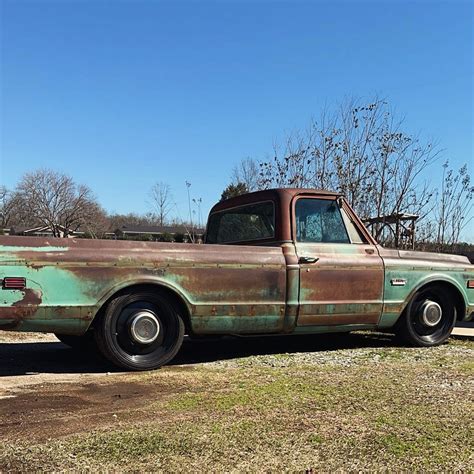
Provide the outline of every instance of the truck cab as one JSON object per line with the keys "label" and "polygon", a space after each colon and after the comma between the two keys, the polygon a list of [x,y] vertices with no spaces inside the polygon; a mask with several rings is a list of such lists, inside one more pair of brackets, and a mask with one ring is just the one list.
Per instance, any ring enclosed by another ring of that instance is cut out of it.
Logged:
{"label": "truck cab", "polygon": [[320,330],[338,326],[340,331],[346,329],[349,324],[368,328],[378,324],[383,310],[384,266],[375,241],[341,195],[327,191],[307,189],[276,189],[252,193],[229,199],[214,206],[210,212],[205,241],[211,244],[281,246],[284,250],[288,271],[288,293],[292,293],[293,281],[298,280],[298,289],[293,296],[293,300],[298,302],[297,318],[288,325],[300,328],[318,326]]}

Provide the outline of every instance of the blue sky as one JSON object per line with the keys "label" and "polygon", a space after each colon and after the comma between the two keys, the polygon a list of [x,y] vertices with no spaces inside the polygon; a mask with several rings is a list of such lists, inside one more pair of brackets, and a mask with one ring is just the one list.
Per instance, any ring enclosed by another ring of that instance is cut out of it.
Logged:
{"label": "blue sky", "polygon": [[[347,96],[385,96],[399,113],[405,116],[406,130],[438,140],[454,167],[466,162],[473,173],[473,2],[386,1],[372,2],[232,2],[88,1],[84,0],[45,1],[1,0],[1,115],[0,182],[12,188],[24,172],[46,166],[69,174],[89,185],[108,212],[147,212],[147,194],[154,181],[170,183],[182,218],[187,217],[186,180],[192,182],[192,196],[203,198],[203,214],[219,198],[234,165],[243,157],[263,158],[271,151],[273,142],[292,129],[302,127],[326,105],[335,104]],[[437,183],[436,172],[429,177]],[[474,225],[467,232],[474,236]]]}

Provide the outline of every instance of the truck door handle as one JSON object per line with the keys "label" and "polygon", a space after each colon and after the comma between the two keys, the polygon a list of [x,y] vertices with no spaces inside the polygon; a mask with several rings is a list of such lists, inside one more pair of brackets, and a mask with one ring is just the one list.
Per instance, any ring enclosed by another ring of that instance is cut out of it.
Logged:
{"label": "truck door handle", "polygon": [[298,262],[301,264],[311,264],[315,263],[320,259],[317,257],[301,256],[303,257],[300,257]]}

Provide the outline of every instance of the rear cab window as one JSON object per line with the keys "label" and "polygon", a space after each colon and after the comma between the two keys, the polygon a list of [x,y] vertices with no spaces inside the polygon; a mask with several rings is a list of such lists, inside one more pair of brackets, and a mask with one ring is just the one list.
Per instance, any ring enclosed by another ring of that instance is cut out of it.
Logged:
{"label": "rear cab window", "polygon": [[233,208],[215,212],[209,218],[208,226],[206,236],[206,243],[215,244],[235,243],[271,240],[275,238],[275,207],[273,201],[266,201],[258,203],[244,205]]}

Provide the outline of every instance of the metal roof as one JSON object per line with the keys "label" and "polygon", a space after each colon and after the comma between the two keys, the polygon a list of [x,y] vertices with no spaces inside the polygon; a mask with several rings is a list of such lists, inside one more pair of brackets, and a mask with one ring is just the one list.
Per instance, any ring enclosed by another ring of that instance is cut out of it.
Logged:
{"label": "metal roof", "polygon": [[230,198],[224,201],[222,201],[213,206],[210,212],[215,212],[219,210],[242,205],[258,201],[279,198],[280,202],[283,197],[287,199],[293,198],[293,196],[301,194],[317,194],[325,196],[333,196],[337,197],[343,194],[332,191],[310,188],[273,188],[271,189],[257,191]]}

